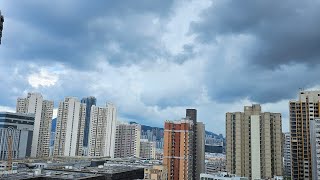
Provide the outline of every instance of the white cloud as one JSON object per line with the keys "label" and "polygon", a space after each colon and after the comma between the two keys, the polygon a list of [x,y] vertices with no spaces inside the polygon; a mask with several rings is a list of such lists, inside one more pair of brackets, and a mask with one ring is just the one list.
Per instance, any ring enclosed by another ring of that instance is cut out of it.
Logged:
{"label": "white cloud", "polygon": [[59,75],[57,73],[48,71],[47,69],[41,68],[40,71],[32,74],[28,77],[28,81],[30,85],[34,88],[39,88],[40,86],[47,87],[54,86],[58,80],[59,79]]}
{"label": "white cloud", "polygon": [[199,16],[202,11],[210,6],[212,2],[209,0],[199,0],[185,1],[181,0],[176,2],[173,10],[173,14],[165,26],[165,31],[161,38],[166,47],[171,53],[175,55],[183,52],[183,47],[188,44],[192,44],[195,38],[194,35],[189,34],[189,28],[191,23],[195,21],[199,21]]}
{"label": "white cloud", "polygon": [[15,112],[15,109],[11,107],[4,106],[0,106],[0,112]]}

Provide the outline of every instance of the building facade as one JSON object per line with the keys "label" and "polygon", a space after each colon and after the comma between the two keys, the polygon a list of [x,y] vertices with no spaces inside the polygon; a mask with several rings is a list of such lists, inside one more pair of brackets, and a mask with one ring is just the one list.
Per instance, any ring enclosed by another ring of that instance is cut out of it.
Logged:
{"label": "building facade", "polygon": [[141,129],[141,125],[137,124],[133,124],[121,123],[116,126],[116,133],[115,146],[114,157],[117,158],[135,157],[139,157],[140,155],[140,143]]}
{"label": "building facade", "polygon": [[88,97],[82,98],[81,103],[86,104],[86,113],[85,122],[84,133],[83,144],[83,148],[87,148],[88,146],[89,139],[90,125],[91,108],[94,104],[96,107],[96,98],[92,96]]}
{"label": "building facade", "polygon": [[34,114],[35,118],[32,144],[31,157],[47,157],[51,154],[49,152],[50,140],[51,124],[53,113],[53,101],[43,100],[41,93],[28,93],[27,98],[18,98],[17,100],[16,113]]}
{"label": "building facade", "polygon": [[227,163],[226,168],[229,173],[241,176],[248,177],[252,179],[264,179],[271,178],[274,176],[282,176],[282,139],[281,114],[279,113],[261,112],[261,106],[257,104],[250,106],[245,106],[243,112],[226,113],[226,141],[227,145],[226,150],[226,155]]}
{"label": "building facade", "polygon": [[79,102],[79,100],[73,97],[66,97],[63,102],[60,102],[58,111],[56,128],[56,132],[54,144],[54,156],[82,156],[83,149],[83,141],[84,131],[86,112],[86,105]]}
{"label": "building facade", "polygon": [[164,132],[164,138],[163,165],[167,167],[168,171],[168,180],[175,180],[184,179],[189,180],[194,179],[193,172],[193,159],[194,161],[193,154],[194,154],[193,149],[194,125],[192,120],[187,119],[183,119],[179,121],[165,121]]}
{"label": "building facade", "polygon": [[291,150],[290,146],[291,138],[290,133],[283,133],[283,168],[284,166],[283,171],[283,176],[290,177],[291,175]]}
{"label": "building facade", "polygon": [[301,91],[299,95],[299,100],[294,100],[289,102],[290,118],[291,143],[291,179],[312,179],[312,157],[310,139],[310,121],[314,121],[315,117],[319,117],[319,111],[320,91]]}
{"label": "building facade", "polygon": [[153,180],[167,180],[168,178],[168,173],[166,167],[161,165],[153,165],[155,166],[147,167],[145,168],[144,173],[144,179]]}
{"label": "building facade", "polygon": [[23,159],[24,158],[31,157],[31,149],[33,136],[34,122],[34,115],[17,113],[1,112],[0,115],[0,160],[7,160],[8,158],[9,135],[11,136],[12,152],[12,158],[15,159],[19,158]]}
{"label": "building facade", "polygon": [[89,144],[88,148],[89,152],[88,155],[91,156],[100,156],[109,157],[113,158],[114,156],[115,143],[116,125],[116,109],[113,104],[109,103],[108,102],[107,107],[96,107],[94,104],[91,108],[90,130],[89,137]]}
{"label": "building facade", "polygon": [[156,144],[155,142],[151,142],[147,139],[140,139],[140,158],[153,159],[157,158],[156,157]]}
{"label": "building facade", "polygon": [[319,118],[315,118],[315,119],[310,121],[310,140],[311,144],[312,166],[312,173],[313,180],[317,180],[320,179],[320,120]]}

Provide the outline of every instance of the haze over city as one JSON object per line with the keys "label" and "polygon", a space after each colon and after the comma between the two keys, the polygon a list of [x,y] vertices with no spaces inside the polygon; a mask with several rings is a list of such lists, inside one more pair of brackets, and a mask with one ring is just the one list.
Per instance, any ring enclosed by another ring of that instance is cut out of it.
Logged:
{"label": "haze over city", "polygon": [[254,1],[182,0],[98,1],[94,3],[90,1],[43,1],[31,0],[27,1],[3,0],[0,4],[0,8],[5,17],[5,24],[0,52],[0,80],[1,84],[0,103],[0,111],[15,111],[17,97],[25,96],[29,92],[39,92],[47,99],[54,100],[56,117],[57,103],[67,96],[79,97],[96,96],[98,105],[104,105],[107,100],[117,105],[119,121],[134,121],[144,124],[162,127],[165,119],[181,119],[186,108],[196,108],[198,112],[198,119],[206,124],[206,129],[218,133],[225,134],[225,112],[243,111],[243,106],[260,103],[263,111],[278,112],[282,114],[283,132],[288,131],[289,100],[296,99],[300,88],[307,90],[319,89],[320,23],[319,4],[311,0],[301,1]]}

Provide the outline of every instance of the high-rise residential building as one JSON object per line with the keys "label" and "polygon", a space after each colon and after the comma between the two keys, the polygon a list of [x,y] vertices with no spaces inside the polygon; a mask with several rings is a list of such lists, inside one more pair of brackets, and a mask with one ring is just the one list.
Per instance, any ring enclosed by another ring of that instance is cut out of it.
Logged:
{"label": "high-rise residential building", "polygon": [[244,112],[226,113],[226,155],[227,163],[226,168],[229,173],[238,175],[239,176],[249,177],[251,179],[266,179],[282,175],[282,139],[281,114],[279,113],[261,112],[261,106],[257,104],[250,106],[244,106]]}
{"label": "high-rise residential building", "polygon": [[193,142],[192,146],[193,150],[193,155],[192,173],[193,179],[198,180],[200,179],[200,174],[205,172],[205,125],[202,123],[197,121],[197,110],[195,109],[186,109],[186,117],[193,121]]}
{"label": "high-rise residential building", "polygon": [[155,159],[156,157],[156,143],[148,140],[149,139],[140,139],[140,158]]}
{"label": "high-rise residential building", "polygon": [[168,173],[168,179],[173,180],[185,179],[188,180],[194,179],[193,172],[193,159],[194,161],[193,152],[193,148],[194,140],[193,142],[194,132],[194,125],[193,121],[188,118],[177,121],[166,121],[164,128],[164,136],[163,165],[167,167]]}
{"label": "high-rise residential building", "polygon": [[83,139],[85,122],[86,112],[86,105],[81,103],[77,98],[71,97],[66,97],[63,101],[59,103],[59,107],[57,117],[56,132],[54,146],[54,156],[81,156],[83,151],[82,146],[83,148]]}
{"label": "high-rise residential building", "polygon": [[320,179],[320,120],[318,117],[313,120],[310,120],[310,140],[311,144],[312,166],[312,178],[313,180],[317,180]]}
{"label": "high-rise residential building", "polygon": [[7,160],[8,156],[9,135],[11,135],[12,153],[12,158],[15,159],[19,158],[20,159],[31,157],[31,150],[33,133],[34,125],[35,118],[33,114],[10,113],[8,112],[0,112],[0,160]]}
{"label": "high-rise residential building", "polygon": [[294,100],[289,102],[290,117],[291,149],[291,179],[312,179],[312,154],[310,140],[310,121],[312,121],[317,117],[319,117],[319,111],[320,91],[301,91],[299,95],[299,100]]}
{"label": "high-rise residential building", "polygon": [[121,123],[116,126],[116,133],[115,148],[114,157],[116,158],[135,157],[139,157],[140,155],[140,143],[141,129],[141,125],[137,124],[133,124]]}
{"label": "high-rise residential building", "polygon": [[85,121],[84,134],[83,143],[83,147],[86,148],[88,147],[89,138],[90,128],[90,120],[91,112],[91,108],[94,104],[96,107],[96,98],[92,96],[90,96],[88,97],[82,98],[81,103],[87,104],[86,105],[86,114]]}
{"label": "high-rise residential building", "polygon": [[116,109],[114,105],[110,103],[107,103],[107,107],[96,107],[94,104],[91,108],[91,112],[90,127],[88,150],[89,150],[88,156],[100,156],[109,157],[113,158],[114,156],[115,143],[116,125]]}
{"label": "high-rise residential building", "polygon": [[284,166],[283,171],[283,176],[288,177],[292,176],[291,175],[291,151],[290,147],[291,139],[290,133],[286,132],[288,133],[283,133],[283,168]]}
{"label": "high-rise residential building", "polygon": [[49,155],[50,137],[51,128],[51,124],[53,113],[53,101],[43,100],[42,94],[38,93],[28,93],[27,97],[25,98],[18,98],[17,101],[16,112],[19,113],[34,114],[35,118],[32,144],[31,157],[48,157]]}

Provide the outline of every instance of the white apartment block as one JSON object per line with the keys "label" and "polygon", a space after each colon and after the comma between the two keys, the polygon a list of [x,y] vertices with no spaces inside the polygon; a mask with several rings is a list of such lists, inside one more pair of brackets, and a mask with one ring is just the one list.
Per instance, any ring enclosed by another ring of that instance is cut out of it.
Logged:
{"label": "white apartment block", "polygon": [[66,97],[63,102],[60,102],[58,111],[56,133],[54,145],[54,156],[82,156],[83,141],[86,110],[86,105],[81,103],[77,98],[71,97]]}
{"label": "white apartment block", "polygon": [[107,103],[107,107],[97,107],[93,105],[91,108],[90,125],[88,151],[88,155],[91,156],[98,156],[109,157],[113,158],[114,156],[115,143],[116,125],[116,109],[114,105],[110,103]]}
{"label": "white apartment block", "polygon": [[140,141],[141,125],[137,124],[120,124],[116,126],[116,131],[115,150],[114,157],[116,158],[135,157],[139,157],[140,155]]}
{"label": "white apartment block", "polygon": [[35,118],[33,136],[32,140],[31,157],[48,157],[49,155],[50,137],[51,128],[51,124],[53,113],[53,101],[42,100],[44,99],[40,93],[28,93],[27,97],[25,98],[18,98],[17,100],[16,113],[34,114]]}
{"label": "white apartment block", "polygon": [[152,142],[147,139],[140,139],[140,158],[155,159],[156,157],[156,143],[154,142]]}
{"label": "white apartment block", "polygon": [[311,156],[312,162],[312,178],[313,180],[317,180],[320,179],[320,119],[318,118],[315,119],[310,121],[310,134],[311,148],[311,152],[312,158]]}

